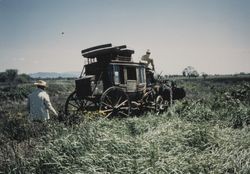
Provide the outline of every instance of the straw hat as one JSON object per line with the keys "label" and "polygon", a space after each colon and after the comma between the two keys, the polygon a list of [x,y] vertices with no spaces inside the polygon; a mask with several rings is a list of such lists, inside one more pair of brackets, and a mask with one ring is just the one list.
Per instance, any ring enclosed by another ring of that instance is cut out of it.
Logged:
{"label": "straw hat", "polygon": [[150,54],[151,53],[149,49],[147,49],[146,54]]}
{"label": "straw hat", "polygon": [[39,86],[47,87],[47,83],[46,82],[42,80],[38,80],[38,81],[34,83],[34,85]]}

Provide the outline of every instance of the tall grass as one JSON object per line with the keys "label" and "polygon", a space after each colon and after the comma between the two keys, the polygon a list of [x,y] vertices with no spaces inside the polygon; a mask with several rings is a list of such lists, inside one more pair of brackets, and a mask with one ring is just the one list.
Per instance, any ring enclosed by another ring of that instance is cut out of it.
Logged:
{"label": "tall grass", "polygon": [[34,148],[31,144],[32,156],[23,154],[20,149],[24,144],[18,144],[18,158],[22,159],[19,165],[15,163],[11,168],[5,168],[4,172],[13,172],[17,171],[25,173],[250,173],[250,168],[249,164],[250,160],[250,134],[249,127],[245,127],[241,129],[234,129],[230,127],[221,127],[217,124],[212,125],[208,122],[202,123],[191,122],[181,119],[175,114],[166,113],[159,116],[149,114],[140,118],[116,119],[109,120],[103,119],[96,121],[86,121],[75,127],[66,127],[62,124],[58,123],[49,123],[45,126],[48,130],[47,134],[30,140],[37,143]]}
{"label": "tall grass", "polygon": [[[218,86],[212,89],[212,93],[205,93],[212,87],[195,82],[184,82],[188,90],[192,89],[188,94],[187,99],[183,101],[175,103],[173,107],[161,115],[156,116],[152,112],[138,117],[105,119],[85,119],[77,124],[70,125],[54,120],[44,123],[28,123],[24,118],[26,113],[20,113],[16,115],[10,114],[0,127],[1,128],[0,139],[0,173],[120,173],[243,173],[241,174],[250,173],[250,130],[248,123],[250,109],[248,101],[249,91],[242,98],[234,94],[247,88],[244,87],[237,87]],[[61,95],[55,95],[52,101]],[[57,106],[61,106],[59,102]]]}

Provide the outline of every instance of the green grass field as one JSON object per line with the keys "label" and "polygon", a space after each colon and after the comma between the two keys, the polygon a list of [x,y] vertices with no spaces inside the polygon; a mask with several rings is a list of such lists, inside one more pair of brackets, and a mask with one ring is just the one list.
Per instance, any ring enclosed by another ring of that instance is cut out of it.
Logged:
{"label": "green grass field", "polygon": [[[26,104],[26,96],[34,88],[29,84],[19,87],[13,91],[2,91],[8,89],[1,89],[0,122],[0,173],[174,173],[239,173],[246,174],[250,173],[250,78],[216,78],[204,79],[180,79],[176,81],[179,86],[183,86],[187,92],[187,96],[184,100],[175,102],[172,108],[160,115],[149,113],[140,116],[127,118],[97,119],[97,113],[89,114],[87,118],[81,116],[73,123],[52,118],[48,123],[28,123],[25,118],[27,117]],[[67,97],[74,89],[74,81],[50,81],[48,91],[51,97],[52,102],[57,110],[63,110],[63,106]]]}

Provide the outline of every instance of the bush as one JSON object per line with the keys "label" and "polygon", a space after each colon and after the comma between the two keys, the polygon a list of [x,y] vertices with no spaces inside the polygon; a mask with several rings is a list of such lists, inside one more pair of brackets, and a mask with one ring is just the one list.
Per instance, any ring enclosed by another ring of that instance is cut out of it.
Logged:
{"label": "bush", "polygon": [[18,75],[18,76],[16,80],[18,83],[27,83],[31,81],[31,77],[29,75],[25,74],[22,74]]}
{"label": "bush", "polygon": [[16,86],[17,87],[5,87],[0,90],[0,103],[2,100],[2,102],[7,100],[16,101],[21,101],[28,97],[28,96],[32,91],[35,88],[32,86],[24,86],[20,87]]}

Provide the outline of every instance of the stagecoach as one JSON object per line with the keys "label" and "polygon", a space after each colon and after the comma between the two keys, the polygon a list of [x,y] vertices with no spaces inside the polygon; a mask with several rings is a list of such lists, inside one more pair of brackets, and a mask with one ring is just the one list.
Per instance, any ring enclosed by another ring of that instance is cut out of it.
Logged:
{"label": "stagecoach", "polygon": [[91,111],[97,111],[105,117],[118,116],[126,117],[132,114],[137,114],[146,111],[152,111],[159,113],[165,110],[172,103],[173,95],[173,91],[171,86],[161,82],[154,78],[154,72],[148,67],[146,62],[134,62],[132,59],[132,55],[134,54],[134,50],[128,49],[126,45],[116,46],[112,46],[112,44],[104,44],[82,50],[81,52],[86,62],[79,78],[75,80],[75,91],[72,92],[67,99],[65,105],[65,112],[67,115],[76,114],[84,114]]}

